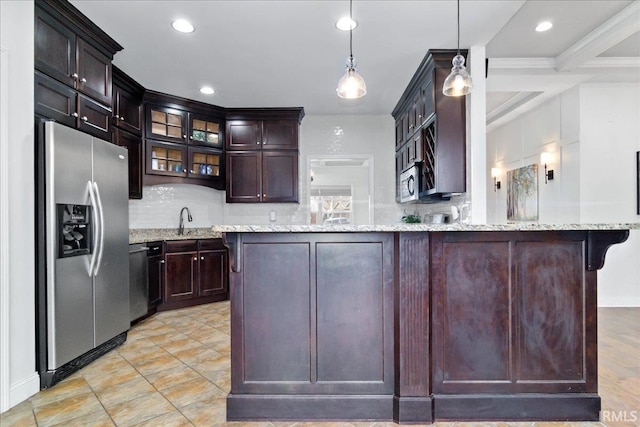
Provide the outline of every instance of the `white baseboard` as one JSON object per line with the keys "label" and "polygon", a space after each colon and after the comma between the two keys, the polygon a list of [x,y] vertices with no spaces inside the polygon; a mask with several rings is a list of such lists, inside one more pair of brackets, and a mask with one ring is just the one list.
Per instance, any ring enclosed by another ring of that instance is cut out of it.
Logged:
{"label": "white baseboard", "polygon": [[36,371],[27,377],[10,386],[10,394],[9,405],[12,407],[24,401],[35,394],[40,391],[40,378],[38,373]]}
{"label": "white baseboard", "polygon": [[609,298],[599,298],[598,307],[619,307],[617,308],[626,307],[640,307],[640,299],[628,298],[618,298],[613,297]]}

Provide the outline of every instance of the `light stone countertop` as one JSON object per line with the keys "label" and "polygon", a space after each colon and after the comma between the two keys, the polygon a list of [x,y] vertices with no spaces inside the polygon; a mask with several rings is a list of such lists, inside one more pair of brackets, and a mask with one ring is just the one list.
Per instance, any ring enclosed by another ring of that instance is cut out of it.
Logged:
{"label": "light stone countertop", "polygon": [[413,224],[365,225],[331,225],[327,226],[319,225],[215,225],[211,227],[211,231],[219,233],[231,233],[235,232],[248,233],[265,233],[272,232],[276,233],[301,232],[394,232],[446,231],[555,231],[578,230],[618,230],[635,229],[640,230],[640,223],[560,224],[521,223],[503,224],[468,224],[456,223],[446,224],[419,223]]}
{"label": "light stone countertop", "polygon": [[174,240],[203,239],[221,238],[221,232],[214,231],[210,228],[185,228],[183,235],[178,235],[178,228],[171,228],[167,229],[129,229],[129,244],[151,242],[155,241]]}
{"label": "light stone countertop", "polygon": [[155,241],[221,238],[223,233],[259,233],[334,232],[413,232],[436,231],[555,231],[578,230],[640,230],[640,223],[556,224],[523,223],[503,224],[465,224],[459,223],[445,224],[420,223],[414,224],[360,225],[331,225],[327,226],[315,225],[214,225],[208,228],[186,228],[183,235],[178,235],[178,228],[160,229],[129,229],[129,244],[142,243]]}

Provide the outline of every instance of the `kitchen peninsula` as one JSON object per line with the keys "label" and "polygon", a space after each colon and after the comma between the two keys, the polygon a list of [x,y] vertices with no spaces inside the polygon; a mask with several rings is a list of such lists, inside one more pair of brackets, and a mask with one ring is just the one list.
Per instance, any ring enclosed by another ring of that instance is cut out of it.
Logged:
{"label": "kitchen peninsula", "polygon": [[640,229],[640,224],[524,225],[406,224],[379,226],[214,226],[211,231],[223,233],[229,250],[230,270],[232,383],[227,402],[227,420],[392,420],[402,423],[426,423],[438,420],[599,420],[600,403],[597,388],[597,272],[602,266],[609,246],[626,241],[630,229]]}

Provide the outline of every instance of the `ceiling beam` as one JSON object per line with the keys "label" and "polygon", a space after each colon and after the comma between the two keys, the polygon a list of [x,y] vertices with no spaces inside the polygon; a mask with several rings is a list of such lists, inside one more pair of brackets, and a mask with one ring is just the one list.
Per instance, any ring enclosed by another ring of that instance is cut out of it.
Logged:
{"label": "ceiling beam", "polygon": [[581,66],[640,30],[640,0],[636,0],[624,9],[606,21],[555,58],[556,69],[559,71],[571,71]]}

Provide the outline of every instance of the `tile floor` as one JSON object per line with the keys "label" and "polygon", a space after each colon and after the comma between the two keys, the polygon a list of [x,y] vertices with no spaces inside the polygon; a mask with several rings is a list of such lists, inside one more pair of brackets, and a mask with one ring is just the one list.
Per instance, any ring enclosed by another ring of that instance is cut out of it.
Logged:
{"label": "tile floor", "polygon": [[[0,426],[201,426],[306,427],[312,426],[333,427],[387,427],[396,425],[391,423],[351,422],[317,422],[297,423],[261,422],[253,423],[225,422],[225,397],[230,389],[230,369],[229,302],[222,302],[156,314],[132,328],[125,343],[50,389],[39,392],[35,396],[0,415]],[[609,410],[630,419],[635,413],[640,419],[640,363],[633,358],[640,353],[640,308],[625,312],[615,311],[629,309],[600,309],[600,393],[603,399],[603,410]],[[434,423],[433,427],[509,427],[553,427],[638,426],[640,420],[633,422],[565,423]]]}

